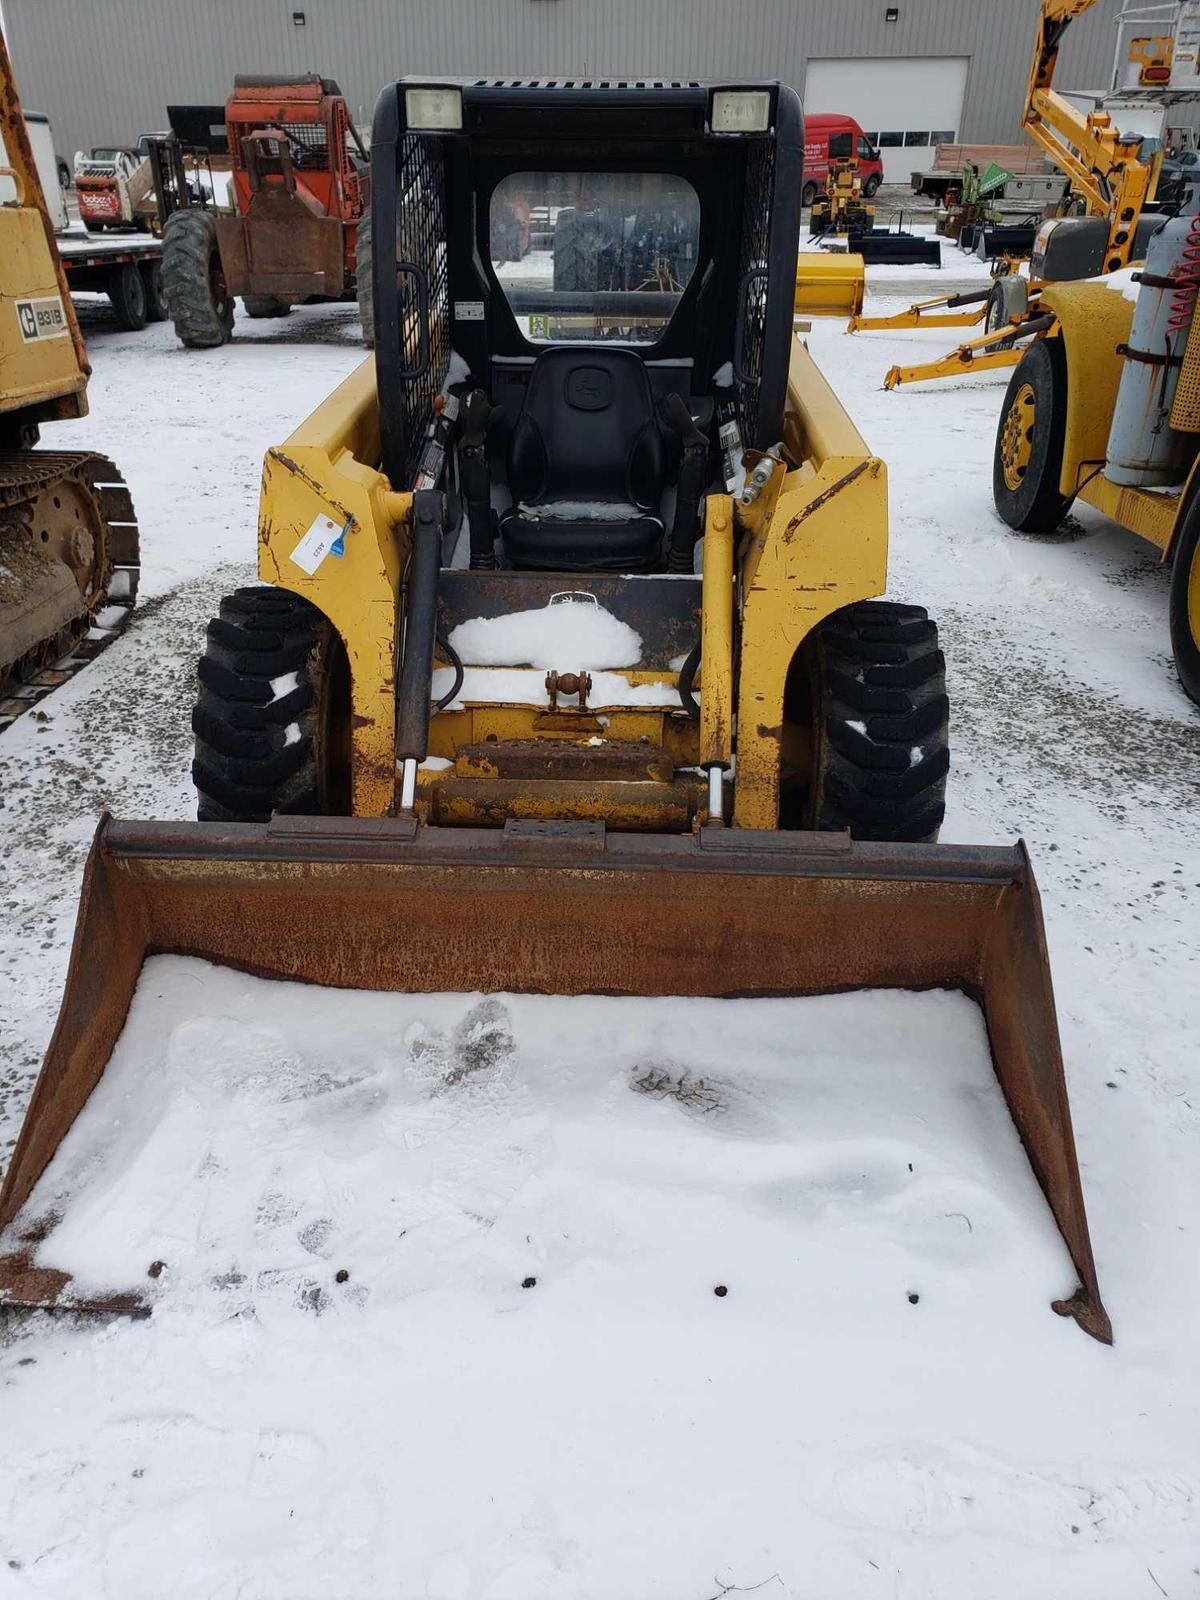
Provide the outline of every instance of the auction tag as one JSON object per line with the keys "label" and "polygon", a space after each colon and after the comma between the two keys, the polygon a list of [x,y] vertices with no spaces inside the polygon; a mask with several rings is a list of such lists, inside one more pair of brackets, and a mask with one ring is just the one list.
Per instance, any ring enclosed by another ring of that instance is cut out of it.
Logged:
{"label": "auction tag", "polygon": [[454,312],[455,320],[461,322],[484,322],[484,301],[462,301],[454,302]]}
{"label": "auction tag", "polygon": [[22,340],[26,342],[68,336],[69,329],[61,298],[55,296],[38,299],[18,299],[14,303]]}
{"label": "auction tag", "polygon": [[340,555],[344,553],[341,525],[324,515],[319,515],[292,552],[290,559],[310,577],[314,575],[328,554]]}

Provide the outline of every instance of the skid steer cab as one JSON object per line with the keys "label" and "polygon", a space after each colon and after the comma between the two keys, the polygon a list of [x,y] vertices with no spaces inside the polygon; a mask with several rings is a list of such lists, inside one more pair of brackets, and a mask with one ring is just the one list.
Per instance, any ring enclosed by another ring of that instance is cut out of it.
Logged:
{"label": "skid steer cab", "polygon": [[[224,601],[200,668],[195,775],[202,819],[263,821],[279,811],[413,817],[436,826],[502,827],[512,821],[592,822],[640,833],[687,833],[705,821],[748,829],[813,828],[896,842],[936,838],[948,763],[946,694],[935,626],[918,607],[875,600],[886,587],[886,476],[792,329],[803,132],[798,98],[780,84],[403,82],[383,92],[374,119],[372,163],[376,353],[265,461],[258,568],[271,589],[241,590]],[[530,248],[517,258],[505,241],[513,215],[530,216]]]}

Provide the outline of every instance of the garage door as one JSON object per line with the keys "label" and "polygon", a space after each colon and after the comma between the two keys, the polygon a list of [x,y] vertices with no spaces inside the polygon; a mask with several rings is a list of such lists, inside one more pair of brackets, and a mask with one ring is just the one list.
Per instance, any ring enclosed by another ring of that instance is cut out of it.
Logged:
{"label": "garage door", "polygon": [[810,60],[805,83],[804,106],[805,113],[839,113],[853,117],[882,152],[885,181],[907,183],[911,172],[932,165],[934,145],[958,141],[969,58],[958,57],[835,58]]}

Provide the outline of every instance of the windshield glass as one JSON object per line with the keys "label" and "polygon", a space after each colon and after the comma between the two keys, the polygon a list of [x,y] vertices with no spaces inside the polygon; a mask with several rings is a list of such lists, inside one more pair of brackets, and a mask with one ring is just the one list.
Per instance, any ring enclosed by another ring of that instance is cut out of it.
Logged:
{"label": "windshield glass", "polygon": [[527,172],[509,175],[493,191],[490,210],[491,263],[522,331],[533,341],[592,340],[651,343],[659,339],[696,267],[700,212],[697,194],[687,181],[666,173],[618,173]]}

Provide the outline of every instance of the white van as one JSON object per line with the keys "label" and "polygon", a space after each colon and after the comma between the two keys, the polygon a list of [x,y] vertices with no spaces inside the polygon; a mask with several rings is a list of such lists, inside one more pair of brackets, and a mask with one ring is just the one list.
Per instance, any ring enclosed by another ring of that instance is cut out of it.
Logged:
{"label": "white van", "polygon": [[[52,226],[56,233],[64,232],[71,225],[60,177],[51,125],[47,116],[36,112],[24,112],[24,119]],[[11,178],[0,176],[0,204],[13,200],[16,194],[15,185]],[[12,165],[6,151],[0,165]]]}

